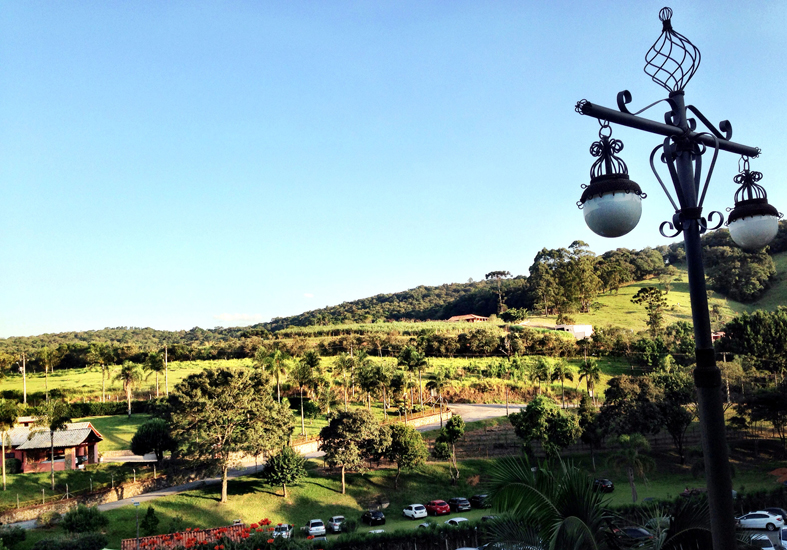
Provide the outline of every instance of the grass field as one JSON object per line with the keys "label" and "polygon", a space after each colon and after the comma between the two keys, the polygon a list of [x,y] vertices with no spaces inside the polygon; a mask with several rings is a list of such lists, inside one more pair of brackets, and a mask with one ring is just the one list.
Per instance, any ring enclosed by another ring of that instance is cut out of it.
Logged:
{"label": "grass field", "polygon": [[[375,470],[365,474],[347,474],[348,490],[346,495],[340,495],[340,477],[336,474],[325,474],[316,460],[309,463],[309,477],[290,489],[286,499],[281,496],[281,488],[268,486],[254,476],[229,481],[229,502],[224,505],[218,504],[218,485],[210,486],[178,495],[156,500],[152,505],[161,519],[159,533],[167,532],[171,518],[180,515],[186,520],[186,526],[202,528],[228,525],[238,518],[249,524],[267,517],[273,521],[293,523],[297,529],[310,519],[319,518],[324,520],[338,514],[357,519],[368,507],[387,502],[385,531],[416,528],[420,521],[405,520],[401,515],[402,508],[412,503],[423,503],[436,498],[447,499],[453,496],[470,496],[484,491],[492,460],[468,460],[460,464],[461,477],[457,487],[450,487],[446,463],[430,463],[419,471],[402,474],[399,491],[393,489],[394,469]],[[685,486],[702,487],[703,481],[692,478],[687,468],[682,468],[664,459],[659,461],[659,468],[650,474],[648,483],[638,481],[637,486],[640,500],[649,497],[669,498],[678,495]],[[110,548],[119,548],[121,539],[133,536],[135,531],[135,514],[132,505],[106,513],[111,522],[107,530]],[[734,485],[738,490],[743,484],[748,490],[776,488],[775,479],[765,473],[774,465],[768,462],[749,466],[735,478]],[[615,482],[616,490],[608,497],[611,505],[631,503],[631,496],[625,474],[602,468],[594,475],[608,477]],[[39,530],[32,531],[26,542],[19,546],[19,550],[26,550],[37,540],[57,534],[61,531],[57,528],[51,531]],[[475,510],[438,518],[438,523],[457,516],[475,519],[491,512]],[[578,465],[587,466],[589,459],[581,459]],[[603,456],[596,459],[603,465]],[[364,525],[359,531],[369,531]],[[147,511],[144,506],[139,515]]]}
{"label": "grass field", "polygon": [[74,419],[74,422],[90,422],[104,438],[98,445],[99,452],[109,451],[126,450],[130,449],[130,443],[133,436],[139,426],[150,418],[150,415],[140,414],[132,414],[130,419],[125,415],[106,416],[86,417],[78,419]]}

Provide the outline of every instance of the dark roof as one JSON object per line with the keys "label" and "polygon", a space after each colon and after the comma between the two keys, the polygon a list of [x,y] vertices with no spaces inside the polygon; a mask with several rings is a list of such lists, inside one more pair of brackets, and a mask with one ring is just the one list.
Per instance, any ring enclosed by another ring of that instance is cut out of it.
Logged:
{"label": "dark roof", "polygon": [[[64,448],[77,446],[86,442],[97,442],[103,440],[101,434],[88,422],[66,424],[66,430],[55,431],[53,438],[55,448]],[[49,449],[52,443],[50,439],[50,432],[46,428],[38,427],[27,428],[21,427],[10,430],[11,446],[17,450]]]}

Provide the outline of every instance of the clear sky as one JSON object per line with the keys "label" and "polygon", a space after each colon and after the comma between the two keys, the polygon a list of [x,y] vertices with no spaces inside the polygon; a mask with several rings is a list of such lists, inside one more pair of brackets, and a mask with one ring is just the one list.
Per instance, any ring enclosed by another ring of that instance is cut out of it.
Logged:
{"label": "clear sky", "polygon": [[[617,91],[630,89],[635,109],[666,96],[642,71],[645,53],[661,32],[658,12],[664,0],[576,2],[492,1],[299,2],[3,1],[0,9],[0,337],[121,326],[179,329],[249,324],[385,292],[480,278],[493,269],[525,274],[538,250],[585,240],[597,254],[618,246],[639,248],[667,243],[657,229],[672,213],[647,164],[658,137],[616,127],[613,136],[623,139],[631,177],[649,193],[641,223],[630,235],[613,241],[593,236],[575,205],[593,162],[587,149],[597,137],[598,123],[573,111],[582,98],[614,108]],[[685,96],[714,122],[729,118],[737,141],[764,149],[751,168],[762,171],[771,202],[787,213],[786,1],[674,1],[673,25],[702,49],[702,64]],[[722,152],[705,206],[723,211],[732,204],[737,158]],[[663,107],[647,113],[661,121]]]}

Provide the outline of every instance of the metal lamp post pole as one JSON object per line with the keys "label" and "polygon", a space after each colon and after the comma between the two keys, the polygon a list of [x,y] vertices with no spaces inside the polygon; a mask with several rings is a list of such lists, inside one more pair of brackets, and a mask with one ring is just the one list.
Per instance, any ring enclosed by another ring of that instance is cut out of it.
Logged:
{"label": "metal lamp post pole", "polygon": [[135,507],[136,513],[136,550],[139,550],[140,546],[139,522],[139,510],[140,502],[136,501],[132,501]]}
{"label": "metal lamp post pole", "polygon": [[[656,148],[651,155],[651,165],[660,183],[676,210],[672,223],[666,222],[661,227],[668,225],[676,230],[675,237],[682,231],[688,269],[690,297],[696,348],[696,366],[694,377],[698,400],[699,416],[708,493],[711,530],[714,550],[737,550],[730,470],[723,407],[721,372],[716,364],[712,338],[702,254],[701,236],[709,227],[702,215],[702,205],[718,151],[726,151],[754,158],[760,154],[760,149],[729,141],[732,135],[731,125],[726,120],[717,129],[693,106],[685,106],[683,89],[699,65],[700,53],[688,39],[673,30],[670,21],[672,13],[668,7],[659,12],[663,25],[662,34],[646,56],[646,73],[670,92],[667,101],[671,107],[663,123],[647,119],[630,112],[626,106],[632,99],[627,90],[618,94],[618,111],[581,100],[576,107],[577,113],[666,137],[663,145]],[[653,165],[653,158],[662,146],[662,161],[668,165],[678,204],[672,198]],[[700,187],[701,157],[708,147],[715,150],[704,187]],[[706,132],[695,132],[696,121],[687,117],[688,110],[710,130]],[[655,103],[639,112],[653,107]]]}

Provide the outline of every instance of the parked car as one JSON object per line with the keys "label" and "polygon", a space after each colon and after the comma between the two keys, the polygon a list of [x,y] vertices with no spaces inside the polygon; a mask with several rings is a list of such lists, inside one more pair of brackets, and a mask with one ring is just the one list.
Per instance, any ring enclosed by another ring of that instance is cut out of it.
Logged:
{"label": "parked car", "polygon": [[328,520],[327,528],[330,532],[334,533],[338,533],[342,531],[342,526],[345,520],[345,516],[333,516]]}
{"label": "parked car", "polygon": [[480,495],[476,495],[472,496],[469,500],[472,507],[473,508],[483,509],[492,507],[490,500],[486,494],[482,494]]}
{"label": "parked car", "polygon": [[760,548],[764,550],[777,550],[776,548],[768,536],[761,534],[756,534],[751,537],[750,545],[756,548]]}
{"label": "parked car", "polygon": [[652,534],[645,528],[633,526],[626,526],[628,527],[614,528],[612,531],[618,543],[624,547],[633,547],[642,545],[646,541],[654,538]]}
{"label": "parked car", "polygon": [[427,517],[428,513],[424,505],[418,504],[412,504],[403,509],[403,515],[411,519],[419,519]]}
{"label": "parked car", "polygon": [[594,490],[606,493],[610,493],[614,491],[614,484],[611,480],[603,478],[596,478],[593,482],[593,486]]}
{"label": "parked car", "polygon": [[465,518],[459,517],[455,518],[452,518],[445,521],[444,524],[453,526],[457,526],[458,525],[462,522],[464,522],[469,521]]}
{"label": "parked car", "polygon": [[308,535],[315,536],[322,536],[326,535],[326,529],[325,525],[323,521],[319,519],[313,519],[306,523],[305,529],[308,533]]}
{"label": "parked car", "polygon": [[454,497],[449,500],[448,503],[451,511],[454,512],[468,511],[472,509],[470,502],[466,498],[462,497]]}
{"label": "parked car", "polygon": [[378,534],[383,533],[386,531],[383,529],[375,529],[377,530],[372,530],[368,531],[368,534]]}
{"label": "parked car", "polygon": [[785,522],[786,525],[787,523],[787,511],[779,507],[770,507],[768,508],[764,508],[763,510],[770,513],[774,515],[780,516]]}
{"label": "parked car", "polygon": [[290,524],[280,524],[276,526],[275,525],[273,533],[273,537],[279,537],[287,539],[291,538],[294,526]]}
{"label": "parked car", "polygon": [[428,514],[437,516],[438,515],[449,514],[451,510],[450,506],[445,501],[441,500],[433,500],[426,504],[425,508],[426,508]]}
{"label": "parked car", "polygon": [[782,527],[780,530],[779,541],[783,549],[783,550],[787,550],[787,527]]}
{"label": "parked car", "polygon": [[749,513],[736,518],[736,525],[741,528],[748,529],[766,529],[770,531],[781,529],[784,525],[784,521],[782,517],[778,515],[775,515],[763,510]]}
{"label": "parked car", "polygon": [[384,514],[380,511],[367,511],[362,515],[361,519],[362,523],[366,524],[370,526],[379,525],[385,525],[386,522]]}

